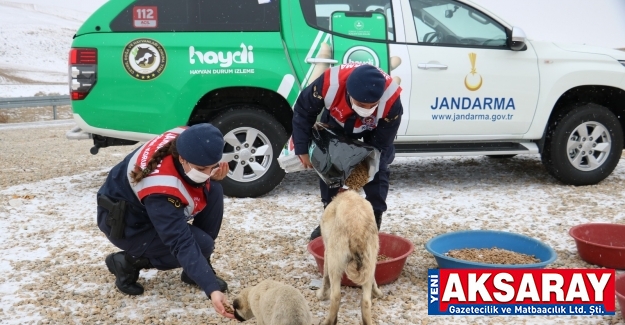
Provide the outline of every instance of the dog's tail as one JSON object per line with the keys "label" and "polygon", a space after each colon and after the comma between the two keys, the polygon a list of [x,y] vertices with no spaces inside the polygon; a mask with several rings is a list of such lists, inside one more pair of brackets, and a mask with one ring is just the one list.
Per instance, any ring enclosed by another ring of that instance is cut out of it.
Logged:
{"label": "dog's tail", "polygon": [[370,279],[375,271],[375,266],[377,262],[377,253],[379,246],[374,244],[371,248],[366,242],[367,238],[356,238],[349,241],[350,257],[345,272],[348,278],[357,285],[361,285],[365,283],[367,279]]}

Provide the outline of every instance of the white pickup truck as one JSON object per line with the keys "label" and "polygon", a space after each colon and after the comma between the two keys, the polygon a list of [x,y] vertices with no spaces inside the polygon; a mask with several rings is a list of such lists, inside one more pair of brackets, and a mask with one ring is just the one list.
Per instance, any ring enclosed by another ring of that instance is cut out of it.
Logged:
{"label": "white pickup truck", "polygon": [[332,65],[360,62],[375,65],[389,73],[403,89],[401,96],[404,112],[395,145],[398,156],[484,155],[494,157],[509,157],[520,154],[540,154],[549,173],[565,184],[582,185],[595,184],[606,178],[615,168],[623,150],[625,111],[625,51],[528,40],[520,27],[513,26],[478,5],[465,0],[302,0],[219,2],[196,0],[173,1],[161,0],[110,0],[88,19],[75,35],[70,57],[72,106],[78,127],[67,134],[69,139],[93,138],[92,154],[107,146],[133,144],[178,126],[209,122],[219,127],[226,139],[224,158],[229,164],[229,176],[222,181],[225,195],[255,197],[271,191],[285,176],[276,160],[291,131],[292,107],[300,91]]}
{"label": "white pickup truck", "polygon": [[[608,176],[618,164],[623,147],[623,128],[625,104],[625,52],[612,49],[529,40],[520,28],[509,25],[487,10],[467,1],[435,0],[409,0],[414,26],[404,28],[409,46],[408,50],[412,64],[408,111],[396,145],[399,156],[477,155],[506,158],[519,154],[541,154],[543,164],[554,177],[566,184],[579,185],[596,184]],[[506,44],[504,48],[495,48],[499,44]]]}

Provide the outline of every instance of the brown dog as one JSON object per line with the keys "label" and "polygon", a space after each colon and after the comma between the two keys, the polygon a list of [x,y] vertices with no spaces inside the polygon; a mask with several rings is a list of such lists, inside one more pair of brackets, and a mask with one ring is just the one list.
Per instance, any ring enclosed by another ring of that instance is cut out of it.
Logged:
{"label": "brown dog", "polygon": [[294,287],[270,279],[266,279],[253,287],[243,289],[237,298],[234,299],[233,304],[235,318],[240,321],[248,320],[255,317],[258,325],[311,325],[312,321],[311,314],[306,300],[302,294]]}
{"label": "brown dog", "polygon": [[326,325],[336,325],[341,296],[340,286],[343,273],[353,282],[362,287],[361,311],[363,325],[372,325],[371,308],[371,300],[372,294],[376,297],[382,297],[382,292],[378,287],[374,277],[375,270],[379,248],[379,239],[373,209],[370,203],[353,190],[348,190],[338,194],[326,208],[323,214],[321,222],[321,232],[325,248],[324,259],[324,272],[322,285],[317,293],[317,297],[322,300],[331,299],[329,314],[321,324]]}

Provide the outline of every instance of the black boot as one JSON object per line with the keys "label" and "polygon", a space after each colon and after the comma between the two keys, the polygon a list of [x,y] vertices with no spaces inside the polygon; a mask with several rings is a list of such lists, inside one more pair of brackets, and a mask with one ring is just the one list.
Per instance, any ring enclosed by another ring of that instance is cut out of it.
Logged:
{"label": "black boot", "polygon": [[310,241],[314,240],[316,238],[321,236],[321,231],[320,226],[317,226],[313,231],[310,236]]}
{"label": "black boot", "polygon": [[118,289],[124,293],[131,295],[139,295],[143,294],[144,290],[143,286],[137,282],[141,268],[150,268],[151,266],[148,258],[134,258],[122,251],[111,254],[106,257],[105,262],[109,271],[117,277],[115,283]]}
{"label": "black boot", "polygon": [[[210,259],[207,259],[207,261],[212,270],[215,275],[217,283],[220,289],[220,291],[224,293],[228,291],[228,286],[226,282],[218,276],[217,276],[215,271],[211,264]],[[184,270],[183,270],[181,274],[181,281],[190,285],[197,285],[195,281],[188,276]]]}
{"label": "black boot", "polygon": [[381,211],[374,211],[374,214],[376,223],[378,230],[379,231],[381,227],[382,217],[383,212]]}

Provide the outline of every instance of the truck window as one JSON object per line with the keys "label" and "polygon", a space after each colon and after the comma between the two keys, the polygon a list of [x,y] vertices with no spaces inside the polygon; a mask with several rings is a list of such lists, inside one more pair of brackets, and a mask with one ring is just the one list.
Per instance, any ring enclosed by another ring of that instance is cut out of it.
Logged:
{"label": "truck window", "polygon": [[330,17],[333,12],[338,11],[350,11],[349,5],[343,4],[316,4],[315,7],[316,16],[316,20],[317,26],[323,29],[330,29]]}
{"label": "truck window", "polygon": [[255,0],[224,1],[220,0],[137,0],[130,5],[114,18],[110,25],[112,31],[163,31],[167,32],[178,31],[196,32],[205,31],[280,31],[279,12],[279,4],[277,0],[266,2]]}
{"label": "truck window", "polygon": [[336,11],[351,11],[358,12],[375,11],[385,14],[388,27],[388,39],[394,41],[393,22],[392,10],[390,0],[369,1],[365,3],[357,0],[313,0],[299,0],[307,23],[311,27],[331,33],[330,29],[330,18],[332,13]]}
{"label": "truck window", "polygon": [[427,0],[410,0],[410,3],[419,42],[432,45],[453,46],[473,46],[499,48],[507,48],[506,28],[486,15],[465,4],[451,0],[441,0],[434,2]]}

